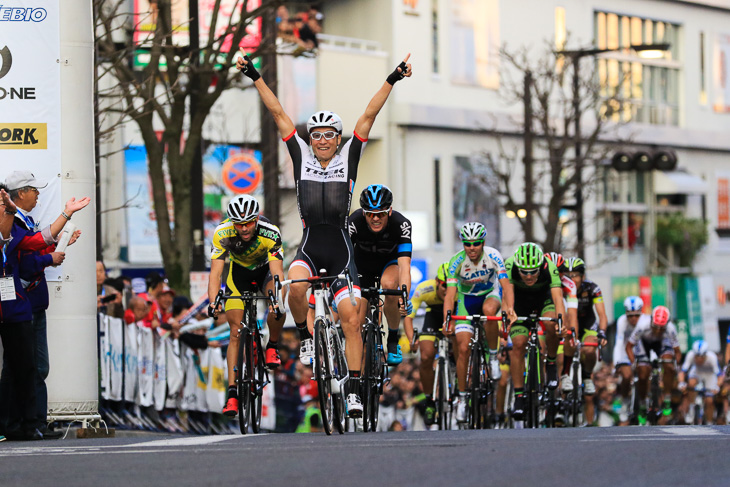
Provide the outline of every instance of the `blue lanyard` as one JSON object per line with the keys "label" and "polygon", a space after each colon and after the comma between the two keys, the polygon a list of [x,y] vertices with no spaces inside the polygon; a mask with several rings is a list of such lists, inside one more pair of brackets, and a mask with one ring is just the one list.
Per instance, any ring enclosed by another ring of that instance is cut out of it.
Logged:
{"label": "blue lanyard", "polygon": [[2,266],[3,274],[3,278],[5,275],[5,270],[7,258],[6,259],[6,254],[5,250],[6,244],[2,244],[2,254],[3,262]]}
{"label": "blue lanyard", "polygon": [[23,220],[26,224],[28,230],[33,231],[35,230],[35,226],[30,217],[18,211],[16,214],[20,215]]}

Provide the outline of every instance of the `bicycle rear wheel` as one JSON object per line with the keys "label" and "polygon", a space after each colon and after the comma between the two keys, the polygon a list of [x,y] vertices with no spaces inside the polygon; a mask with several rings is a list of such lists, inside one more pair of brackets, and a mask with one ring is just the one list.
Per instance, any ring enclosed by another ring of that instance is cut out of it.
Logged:
{"label": "bicycle rear wheel", "polygon": [[333,376],[332,380],[334,423],[337,430],[340,434],[344,434],[347,428],[346,419],[346,409],[344,387],[344,379],[348,373],[348,368],[343,345],[337,329],[333,327],[329,328],[332,358],[333,357]]}
{"label": "bicycle rear wheel", "polygon": [[579,359],[574,358],[573,367],[573,376],[572,380],[573,390],[570,394],[570,405],[571,423],[573,427],[579,426],[582,402],[581,385],[579,379],[581,372]]}
{"label": "bicycle rear wheel", "polygon": [[249,425],[251,406],[249,391],[251,382],[251,371],[253,367],[251,359],[252,353],[252,344],[249,330],[244,326],[240,333],[236,375],[238,398],[239,427],[242,434],[247,434]]}
{"label": "bicycle rear wheel", "polygon": [[267,372],[265,366],[265,357],[260,334],[257,330],[250,338],[254,346],[252,355],[253,361],[253,369],[252,380],[250,389],[251,407],[251,417],[250,422],[253,433],[259,433],[260,429],[263,406],[263,389],[267,382]]}
{"label": "bicycle rear wheel", "polygon": [[321,416],[324,430],[327,435],[331,435],[333,431],[333,417],[334,419],[332,388],[331,389],[332,370],[325,322],[320,319],[315,322],[314,327],[315,355],[315,377],[317,382]]}
{"label": "bicycle rear wheel", "polygon": [[527,385],[527,389],[526,393],[527,399],[527,427],[536,429],[539,425],[538,421],[539,415],[539,372],[538,351],[532,347],[528,352]]}
{"label": "bicycle rear wheel", "polygon": [[467,371],[467,389],[470,396],[468,425],[470,429],[482,429],[482,404],[480,377],[481,367],[481,346],[477,343],[472,344],[472,352],[469,361]]}

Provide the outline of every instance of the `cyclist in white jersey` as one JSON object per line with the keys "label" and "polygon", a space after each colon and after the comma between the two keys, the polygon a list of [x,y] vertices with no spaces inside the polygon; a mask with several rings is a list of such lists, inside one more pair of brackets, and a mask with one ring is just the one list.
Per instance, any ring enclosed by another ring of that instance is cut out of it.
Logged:
{"label": "cyclist in white jersey", "polygon": [[650,352],[652,351],[660,358],[666,360],[675,359],[673,363],[663,363],[663,376],[662,380],[664,396],[663,416],[668,416],[672,415],[671,400],[671,395],[676,375],[676,364],[681,361],[681,353],[676,328],[674,324],[670,322],[670,311],[664,306],[656,306],[652,312],[650,322],[637,325],[627,342],[625,347],[628,358],[635,366],[638,379],[636,391],[640,399],[639,418],[640,424],[646,417],[648,389],[652,370],[650,362]]}
{"label": "cyclist in white jersey", "polygon": [[[396,82],[412,75],[412,66],[408,64],[409,54],[388,77],[370,101],[355,125],[353,136],[338,153],[342,139],[343,126],[340,117],[329,111],[316,112],[307,122],[309,144],[297,135],[294,123],[284,110],[276,96],[266,84],[242,47],[241,56],[237,61],[236,67],[252,81],[263,103],[271,114],[292,158],[298,207],[304,230],[302,241],[288,274],[288,279],[307,279],[324,269],[328,275],[340,275],[347,269],[352,277],[355,303],[351,303],[348,286],[344,279],[338,279],[331,284],[345,337],[345,353],[348,363],[350,379],[347,384],[347,411],[349,416],[355,418],[361,417],[363,408],[360,398],[360,369],[362,354],[361,324],[359,319],[360,291],[354,263],[352,243],[347,231],[347,221],[360,158],[375,120],[390,94]],[[314,347],[311,332],[312,322],[308,323],[309,304],[307,298],[308,282],[291,285],[289,296],[290,309],[302,341],[300,360],[310,363],[314,356]]]}
{"label": "cyclist in white jersey", "polygon": [[649,326],[651,321],[650,315],[641,313],[644,306],[643,300],[637,296],[629,296],[624,301],[625,314],[621,315],[616,322],[617,329],[613,354],[613,362],[616,374],[620,380],[618,387],[619,413],[619,424],[628,425],[631,395],[631,389],[633,382],[633,371],[631,362],[626,352],[626,344],[637,325]]}
{"label": "cyclist in white jersey", "polygon": [[[508,279],[502,256],[495,248],[484,246],[487,230],[481,223],[469,222],[462,227],[460,234],[464,249],[451,258],[447,270],[447,290],[444,302],[444,320],[449,312],[453,314],[454,303],[458,296],[456,315],[496,315],[500,307],[513,318],[514,314],[514,298],[513,289]],[[470,342],[474,334],[474,329],[470,321],[458,320],[455,327],[456,339],[456,367],[458,387],[456,418],[459,422],[465,421],[467,400],[465,394]],[[501,376],[498,357],[499,343],[499,322],[491,321],[484,324],[485,335],[488,341],[490,377],[497,381]]]}
{"label": "cyclist in white jersey", "polygon": [[695,402],[698,385],[703,385],[705,418],[705,424],[714,424],[714,397],[720,390],[722,383],[721,377],[722,373],[717,355],[711,351],[704,340],[698,340],[693,343],[692,349],[686,355],[685,360],[679,373],[679,388],[684,394],[680,410],[686,414],[687,423],[692,423],[694,410],[691,406]]}

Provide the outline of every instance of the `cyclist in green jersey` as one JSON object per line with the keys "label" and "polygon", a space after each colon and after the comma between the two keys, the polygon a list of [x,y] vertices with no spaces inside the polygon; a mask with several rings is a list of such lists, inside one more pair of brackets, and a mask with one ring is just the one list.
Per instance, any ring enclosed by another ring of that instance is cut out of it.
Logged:
{"label": "cyclist in green jersey", "polygon": [[[547,260],[548,266],[544,265],[546,261],[542,250],[538,244],[526,241],[518,247],[514,255],[505,262],[509,282],[514,286],[515,311],[518,316],[527,316],[534,312],[541,316],[555,317],[559,314],[565,316],[562,287],[558,269],[552,261]],[[511,323],[509,333],[513,343],[511,355],[511,371],[515,394],[514,413],[515,419],[521,419],[524,412],[524,380],[526,348],[529,330],[523,323]],[[558,382],[556,359],[559,340],[556,322],[544,322],[547,353],[547,386],[551,389],[557,388]]]}

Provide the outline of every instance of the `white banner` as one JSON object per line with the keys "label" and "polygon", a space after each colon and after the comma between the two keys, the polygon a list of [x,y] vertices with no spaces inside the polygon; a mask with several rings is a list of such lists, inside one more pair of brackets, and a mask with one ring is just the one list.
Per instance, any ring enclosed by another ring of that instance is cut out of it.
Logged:
{"label": "white banner", "polygon": [[[60,109],[61,99],[60,76],[60,63],[59,2],[55,0],[5,0],[0,3],[0,162],[0,180],[4,182],[10,172],[21,169],[31,171],[37,179],[48,184],[40,193],[38,204],[31,214],[42,227],[51,223],[58,215],[61,205],[61,134]],[[50,280],[61,281],[61,267],[51,269],[47,276]]]}

